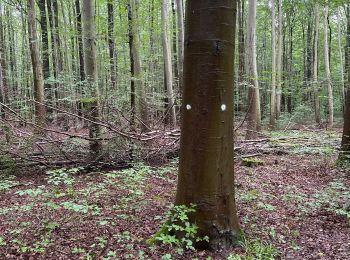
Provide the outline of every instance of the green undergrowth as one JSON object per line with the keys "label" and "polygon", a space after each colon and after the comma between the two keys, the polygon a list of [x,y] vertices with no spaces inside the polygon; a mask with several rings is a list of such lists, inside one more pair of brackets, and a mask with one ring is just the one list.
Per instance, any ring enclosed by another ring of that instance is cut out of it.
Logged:
{"label": "green undergrowth", "polygon": [[277,148],[282,148],[287,150],[294,154],[305,155],[316,155],[327,156],[334,155],[338,153],[337,149],[341,136],[340,132],[332,131],[326,131],[318,132],[310,131],[291,130],[287,131],[272,131],[267,133],[271,138],[271,143]]}
{"label": "green undergrowth", "polygon": [[249,167],[255,167],[264,165],[265,163],[264,161],[257,158],[243,158],[242,161],[242,166]]}
{"label": "green undergrowth", "polygon": [[159,231],[149,239],[146,242],[148,245],[161,244],[169,245],[176,248],[181,254],[183,249],[188,250],[195,250],[195,244],[197,243],[204,242],[209,243],[209,237],[199,237],[197,234],[198,230],[198,226],[195,224],[190,222],[190,214],[195,213],[196,209],[196,205],[192,204],[190,206],[182,205],[171,205],[165,215],[156,217],[157,220],[162,219],[164,222]]}
{"label": "green undergrowth", "polygon": [[258,239],[248,240],[243,236],[242,240],[239,242],[239,246],[243,249],[244,252],[242,256],[242,254],[232,254],[228,256],[227,260],[272,260],[277,259],[280,254],[278,250],[270,243],[262,241]]}
{"label": "green undergrowth", "polygon": [[[152,190],[154,183],[150,180],[159,179],[166,182],[171,182],[175,179],[172,173],[177,169],[177,161],[175,160],[161,167],[152,167],[143,163],[136,163],[130,168],[118,171],[100,172],[88,172],[82,168],[64,168],[47,171],[44,177],[40,177],[31,179],[2,174],[0,176],[0,195],[10,197],[15,202],[7,204],[0,204],[0,216],[3,225],[7,226],[6,232],[0,236],[0,247],[12,248],[20,255],[45,254],[49,248],[55,248],[55,230],[68,230],[68,234],[84,230],[84,225],[91,225],[101,229],[101,234],[95,237],[95,241],[88,240],[85,246],[77,246],[70,249],[72,254],[76,255],[76,259],[93,259],[98,256],[102,259],[114,259],[118,257],[125,259],[146,259],[142,250],[137,250],[134,245],[142,242],[145,238],[139,237],[135,234],[132,226],[125,226],[125,230],[107,237],[103,233],[105,229],[117,226],[119,222],[130,221],[137,223],[141,222],[140,213],[145,209],[145,205],[149,202],[145,194],[147,190]],[[104,247],[112,241],[118,244],[119,252],[107,250],[103,255],[99,256]],[[189,226],[186,230],[192,234],[197,229],[193,226]],[[68,238],[68,242],[74,243],[74,237]],[[40,213],[40,219],[37,219],[36,215]],[[36,220],[34,225],[32,221],[32,217]],[[74,228],[69,227],[73,222]],[[189,241],[187,247],[191,246]]]}

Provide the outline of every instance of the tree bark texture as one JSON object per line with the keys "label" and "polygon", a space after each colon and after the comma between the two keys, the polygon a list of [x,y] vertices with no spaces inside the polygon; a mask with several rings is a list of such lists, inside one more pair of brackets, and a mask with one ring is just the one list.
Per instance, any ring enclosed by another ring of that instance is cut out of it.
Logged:
{"label": "tree bark texture", "polygon": [[261,124],[260,99],[260,93],[259,88],[257,67],[256,52],[256,0],[249,0],[248,20],[247,43],[247,74],[249,78],[248,100],[247,119],[247,126],[246,139],[255,139],[257,136],[257,132],[260,131]]}
{"label": "tree bark texture", "polygon": [[188,0],[186,10],[184,72],[184,82],[181,147],[180,152],[180,164],[176,200],[177,205],[193,203],[197,205],[196,211],[191,217],[191,221],[199,226],[198,236],[209,236],[210,244],[200,245],[209,247],[214,250],[230,246],[236,242],[239,235],[239,228],[235,204],[234,191],[233,162],[233,70],[235,39],[235,25],[236,1],[228,0]]}
{"label": "tree bark texture", "polygon": [[320,92],[318,80],[318,50],[319,30],[319,21],[320,17],[319,10],[319,6],[320,5],[316,4],[314,14],[315,12],[315,22],[314,41],[314,45],[313,66],[313,86],[314,92],[315,112],[315,120],[317,124],[321,124],[320,104],[320,99],[319,92]]}
{"label": "tree bark texture", "polygon": [[35,110],[35,116],[36,124],[40,126],[45,126],[45,119],[46,113],[44,103],[44,82],[42,64],[40,58],[38,43],[36,27],[35,0],[29,0],[28,5],[28,31],[30,47],[31,56],[33,73],[34,83],[34,90]]}
{"label": "tree bark texture", "polygon": [[162,33],[163,55],[164,63],[165,77],[165,81],[167,93],[167,100],[168,102],[167,107],[169,111],[168,115],[169,115],[170,122],[172,127],[176,127],[176,112],[174,95],[173,90],[173,82],[172,63],[172,59],[170,41],[168,33],[168,5],[167,0],[162,0],[161,17],[162,15]]}
{"label": "tree bark texture", "polygon": [[334,108],[333,101],[333,89],[331,79],[330,64],[329,55],[328,34],[328,7],[327,5],[324,9],[324,48],[325,68],[326,77],[328,96],[328,127],[333,127]]}
{"label": "tree bark texture", "polygon": [[[85,57],[85,67],[87,86],[90,91],[91,97],[86,99],[85,105],[88,111],[88,116],[91,120],[96,121],[100,121],[99,93],[98,84],[98,75],[96,57],[96,43],[95,20],[95,0],[83,0],[82,12],[83,28]],[[90,123],[89,128],[89,134],[90,138],[100,138],[101,132],[99,124]],[[98,154],[101,149],[101,145],[100,141],[94,141],[96,140],[90,142],[90,146],[91,154],[93,158],[97,158]]]}
{"label": "tree bark texture", "polygon": [[272,52],[271,57],[272,61],[271,74],[271,92],[270,111],[270,129],[273,130],[276,128],[276,27],[275,6],[275,1],[273,0],[271,2],[271,7],[272,27],[271,34]]}

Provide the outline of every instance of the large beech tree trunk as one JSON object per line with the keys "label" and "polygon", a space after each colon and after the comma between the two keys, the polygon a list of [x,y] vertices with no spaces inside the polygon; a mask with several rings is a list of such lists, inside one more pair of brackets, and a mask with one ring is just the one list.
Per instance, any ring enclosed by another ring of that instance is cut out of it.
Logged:
{"label": "large beech tree trunk", "polygon": [[[88,111],[88,118],[94,121],[99,121],[100,117],[99,97],[98,80],[97,68],[96,55],[96,47],[95,16],[95,0],[84,0],[82,8],[83,32],[85,56],[85,68],[87,84],[88,89],[91,91],[91,98],[87,98],[85,104]],[[100,138],[101,132],[99,124],[90,123],[89,130],[89,134],[90,138]],[[98,154],[101,149],[101,145],[100,141],[94,141],[96,140],[90,142],[90,146],[91,154],[93,158],[97,158]]]}
{"label": "large beech tree trunk", "polygon": [[44,126],[45,122],[45,112],[46,114],[44,103],[44,80],[43,75],[42,64],[40,59],[38,43],[36,27],[35,1],[36,0],[29,0],[28,5],[28,31],[30,47],[31,56],[33,73],[34,83],[34,89],[35,109],[35,118],[37,126]]}
{"label": "large beech tree trunk", "polygon": [[313,66],[313,86],[314,92],[315,112],[315,120],[317,124],[321,124],[320,105],[320,101],[319,92],[320,92],[318,80],[318,49],[319,29],[319,21],[320,17],[319,12],[319,6],[320,5],[316,4],[314,14],[315,12],[315,22],[314,41],[314,45]]}
{"label": "large beech tree trunk", "polygon": [[256,139],[258,131],[260,131],[261,120],[260,103],[260,94],[258,80],[257,64],[256,55],[256,0],[249,0],[248,20],[247,45],[247,75],[249,80],[248,99],[247,122],[247,126],[246,139]]}
{"label": "large beech tree trunk", "polygon": [[239,228],[235,204],[234,191],[233,164],[233,69],[235,38],[235,25],[236,1],[228,0],[188,0],[186,7],[186,26],[185,32],[187,43],[185,47],[184,70],[184,86],[182,116],[182,130],[180,156],[179,178],[177,187],[176,204],[180,205],[193,203],[197,205],[196,212],[191,215],[191,221],[199,227],[199,236],[208,236],[210,243],[197,245],[214,249],[230,246],[236,242],[239,234]]}
{"label": "large beech tree trunk", "polygon": [[347,82],[346,101],[344,117],[344,124],[342,140],[341,146],[341,150],[340,154],[339,159],[342,160],[349,162],[350,160],[350,4],[348,4],[347,9],[346,16],[347,14],[347,35],[346,39],[348,48],[346,51],[347,59],[348,64],[347,65],[348,81]]}
{"label": "large beech tree trunk", "polygon": [[324,9],[324,48],[325,68],[326,77],[328,96],[328,127],[333,127],[333,120],[334,122],[333,116],[334,112],[333,103],[333,89],[331,80],[330,63],[329,54],[328,33],[328,7],[327,5]]}
{"label": "large beech tree trunk", "polygon": [[167,93],[167,99],[168,103],[167,106],[169,110],[168,114],[172,128],[176,126],[176,117],[175,102],[173,90],[173,80],[171,52],[170,42],[168,32],[168,5],[167,0],[162,0],[161,17],[162,15],[162,35],[163,53],[164,63],[165,77],[165,81]]}

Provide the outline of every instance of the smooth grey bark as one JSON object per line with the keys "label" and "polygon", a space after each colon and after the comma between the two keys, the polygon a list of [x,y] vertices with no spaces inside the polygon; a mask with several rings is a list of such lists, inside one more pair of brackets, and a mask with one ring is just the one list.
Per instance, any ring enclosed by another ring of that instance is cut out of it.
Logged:
{"label": "smooth grey bark", "polygon": [[185,45],[184,68],[184,84],[182,116],[182,127],[179,175],[176,198],[176,205],[185,205],[196,204],[196,211],[190,217],[190,221],[198,226],[198,237],[209,236],[209,243],[196,244],[197,247],[208,247],[216,251],[231,246],[237,242],[240,233],[236,210],[234,192],[233,163],[233,83],[235,36],[235,27],[236,1],[228,0],[188,0],[186,8],[186,22],[185,37],[189,43]]}
{"label": "smooth grey bark", "polygon": [[332,85],[330,67],[329,53],[328,34],[328,5],[326,5],[324,9],[324,48],[325,68],[326,77],[328,96],[328,127],[333,127],[334,115],[333,93],[333,89]]}
{"label": "smooth grey bark", "polygon": [[341,87],[341,91],[343,107],[343,112],[345,112],[345,88],[344,69],[344,65],[342,47],[342,42],[341,23],[341,18],[340,11],[338,8],[337,13],[337,24],[338,42],[339,59],[340,65],[339,63],[340,71]]}
{"label": "smooth grey bark", "polygon": [[184,51],[184,40],[185,42],[184,35],[184,15],[183,0],[176,0],[177,11],[178,37],[178,63],[177,61],[178,69],[178,73],[179,89],[181,93],[183,82],[183,71]]}
{"label": "smooth grey bark", "polygon": [[257,137],[257,134],[261,127],[260,95],[257,69],[256,50],[256,0],[249,0],[247,32],[247,76],[249,80],[248,98],[247,123],[246,139],[253,139]]}
{"label": "smooth grey bark", "polygon": [[276,27],[275,6],[275,1],[271,0],[271,15],[272,23],[271,36],[272,52],[271,57],[272,61],[271,70],[271,86],[270,117],[270,129],[273,130],[276,128],[276,76]]}
{"label": "smooth grey bark", "polygon": [[168,33],[168,5],[167,0],[162,0],[161,17],[162,15],[162,36],[163,54],[166,86],[167,92],[168,107],[169,111],[170,122],[172,127],[176,127],[176,112],[174,95],[173,90],[173,78],[172,67],[171,50],[170,41]]}
{"label": "smooth grey bark", "polygon": [[315,112],[315,120],[317,124],[321,124],[320,105],[320,101],[319,92],[320,92],[318,80],[318,51],[319,31],[319,23],[320,18],[319,9],[319,5],[315,4],[314,10],[315,16],[315,21],[314,42],[313,63],[313,88],[314,92]]}
{"label": "smooth grey bark", "polygon": [[282,17],[283,13],[282,6],[282,0],[277,0],[278,6],[278,42],[277,51],[276,72],[276,115],[277,119],[279,118],[281,111],[282,90],[282,65],[283,45],[283,21]]}

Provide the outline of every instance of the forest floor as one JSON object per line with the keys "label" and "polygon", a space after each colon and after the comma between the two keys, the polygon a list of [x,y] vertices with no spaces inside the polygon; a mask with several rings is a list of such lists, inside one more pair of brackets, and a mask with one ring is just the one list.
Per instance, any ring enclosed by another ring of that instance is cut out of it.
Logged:
{"label": "forest floor", "polygon": [[[227,259],[222,255],[204,251],[189,251],[182,252],[164,245],[158,246],[149,246],[144,242],[158,231],[164,220],[164,216],[175,197],[178,159],[165,165],[153,167],[138,163],[132,168],[116,171],[79,173],[79,169],[59,169],[43,174],[28,171],[19,173],[14,176],[0,174],[0,259]],[[249,144],[242,142],[237,144],[238,150],[235,166],[236,192],[236,201],[244,239],[228,259],[350,259],[350,176],[348,171],[334,167],[341,134],[337,131],[285,131],[273,133],[272,138]],[[254,158],[261,160],[261,164],[253,167],[243,166],[240,157],[248,153],[249,162],[256,162]]]}

